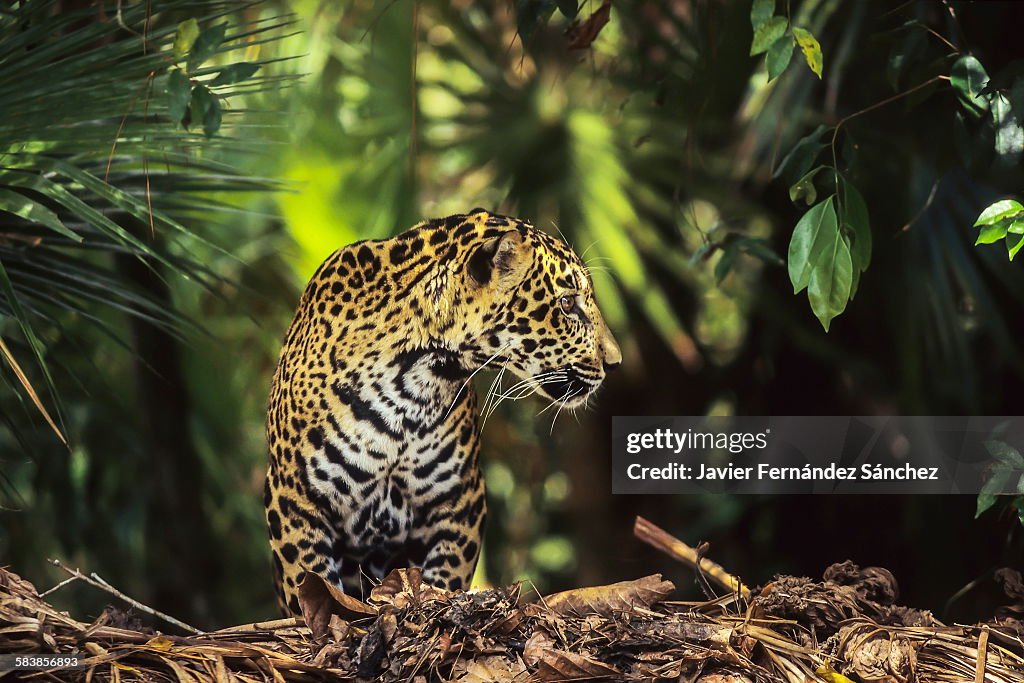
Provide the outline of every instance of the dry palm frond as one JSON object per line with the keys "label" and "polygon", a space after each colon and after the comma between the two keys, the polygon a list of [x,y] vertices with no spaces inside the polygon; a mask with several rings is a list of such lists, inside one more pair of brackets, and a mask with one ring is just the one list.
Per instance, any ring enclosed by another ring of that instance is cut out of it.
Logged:
{"label": "dry palm frond", "polygon": [[0,569],[0,653],[80,654],[82,669],[50,671],[47,680],[117,681],[135,679],[167,681],[306,681],[335,680],[414,681],[457,680],[465,682],[598,680],[621,681],[677,680],[710,683],[790,683],[855,681],[1017,683],[1024,680],[1024,642],[1019,623],[1012,620],[969,626],[945,626],[928,612],[895,606],[896,586],[889,571],[876,568],[861,569],[849,562],[830,566],[822,582],[783,576],[745,597],[696,603],[665,602],[672,586],[658,576],[565,592],[529,603],[517,587],[450,593],[424,585],[418,570],[395,570],[364,604],[349,597],[340,600],[310,575],[302,607],[314,631],[300,617],[250,624],[197,635],[179,636],[116,625],[109,611],[92,623],[81,622],[49,605],[27,580]]}

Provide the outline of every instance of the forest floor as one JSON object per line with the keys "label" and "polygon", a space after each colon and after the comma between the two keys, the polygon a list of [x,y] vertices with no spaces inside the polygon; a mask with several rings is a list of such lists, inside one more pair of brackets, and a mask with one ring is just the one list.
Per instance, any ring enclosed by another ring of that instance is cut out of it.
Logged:
{"label": "forest floor", "polygon": [[[212,632],[171,635],[148,628],[128,627],[113,609],[89,624],[54,609],[27,580],[0,568],[0,655],[79,654],[79,668],[18,673],[38,680],[99,681],[156,680],[183,683],[239,681],[319,681],[334,680],[486,683],[539,681],[678,681],[687,683],[930,682],[1021,683],[1024,679],[1024,587],[1019,573],[1008,570],[1000,577],[1012,604],[989,622],[972,625],[944,625],[928,611],[896,605],[897,585],[889,570],[843,562],[827,568],[821,581],[782,575],[761,588],[751,589],[694,550],[644,520],[637,519],[637,537],[694,566],[709,596],[716,584],[724,594],[700,603],[671,601],[676,586],[656,575],[606,586],[582,588],[528,600],[517,586],[453,594],[422,584],[418,570],[395,570],[364,602],[343,594],[312,575],[301,586],[303,617],[244,625]],[[69,570],[69,581],[83,580],[131,601],[101,580]],[[177,631],[195,629],[150,610]],[[14,657],[0,657],[9,672]]]}

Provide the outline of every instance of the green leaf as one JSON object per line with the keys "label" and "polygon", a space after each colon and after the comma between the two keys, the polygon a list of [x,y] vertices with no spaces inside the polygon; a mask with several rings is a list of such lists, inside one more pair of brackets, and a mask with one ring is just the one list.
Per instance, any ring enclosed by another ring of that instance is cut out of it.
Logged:
{"label": "green leaf", "polygon": [[193,72],[206,61],[214,55],[224,40],[227,28],[227,23],[223,23],[208,28],[200,33],[196,39],[188,56],[187,67],[189,74]]}
{"label": "green leaf", "polygon": [[851,285],[850,298],[852,299],[858,289],[860,276],[870,266],[873,244],[867,205],[859,191],[844,176],[840,176],[839,210],[838,215],[841,232],[850,237],[850,246],[853,269],[853,279]]}
{"label": "green leaf", "polygon": [[794,288],[794,294],[798,293],[808,286],[813,270],[827,251],[829,245],[839,236],[836,214],[830,197],[811,208],[800,220],[795,227],[788,250],[788,272]]}
{"label": "green leaf", "polygon": [[826,236],[830,239],[825,245],[825,249],[812,271],[808,288],[808,296],[812,310],[827,333],[832,319],[844,311],[850,298],[853,273],[852,259],[849,246],[837,229],[833,234]]}
{"label": "green leaf", "polygon": [[1024,457],[1014,448],[1005,442],[994,440],[990,440],[983,443],[986,449],[992,457],[1012,468],[1019,470],[1024,470]]}
{"label": "green leaf", "polygon": [[578,0],[557,0],[557,7],[562,14],[569,19],[574,19],[578,15],[579,7]]}
{"label": "green leaf", "polygon": [[42,225],[77,242],[81,242],[83,238],[65,226],[56,213],[22,194],[0,187],[0,211],[11,213],[31,222]]}
{"label": "green leaf", "polygon": [[744,236],[740,236],[735,239],[739,249],[744,252],[774,265],[784,265],[785,261],[773,250],[767,240],[760,238],[753,238]]}
{"label": "green leaf", "polygon": [[185,57],[193,47],[199,34],[199,27],[198,22],[194,17],[178,24],[173,45],[173,54],[176,61]]}
{"label": "green leaf", "polygon": [[181,123],[185,116],[191,96],[191,83],[187,75],[179,69],[172,69],[168,75],[167,87],[168,111],[171,118],[176,124]]}
{"label": "green leaf", "polygon": [[808,171],[812,166],[820,151],[827,146],[819,140],[826,129],[825,125],[819,125],[813,132],[800,139],[783,159],[773,173],[773,178],[783,177],[790,185],[797,183]]}
{"label": "green leaf", "polygon": [[786,32],[788,25],[788,21],[783,17],[776,16],[770,19],[754,31],[750,52],[752,56],[768,51],[773,44]]}
{"label": "green leaf", "polygon": [[222,116],[221,108],[217,99],[205,85],[197,85],[192,89],[191,106],[192,121],[202,121],[204,132],[207,137],[212,137],[220,128]]}
{"label": "green leaf", "polygon": [[755,31],[771,19],[775,11],[775,0],[753,0],[751,11],[751,23],[752,27]]}
{"label": "green leaf", "polygon": [[792,202],[795,203],[802,199],[809,206],[814,203],[817,197],[817,191],[813,181],[815,176],[824,166],[820,165],[807,173],[796,183],[789,188],[789,195]]}
{"label": "green leaf", "polygon": [[1004,464],[1000,463],[993,467],[989,478],[983,485],[977,499],[976,518],[992,507],[996,501],[997,497],[1003,490],[1012,472],[1012,468]]}
{"label": "green leaf", "polygon": [[716,264],[714,271],[716,282],[720,285],[731,269],[735,262],[737,255],[736,242],[730,242],[723,246],[721,256]]}
{"label": "green leaf", "polygon": [[952,86],[958,93],[962,102],[970,109],[976,112],[987,108],[987,102],[980,95],[988,79],[987,73],[978,59],[970,55],[965,55],[958,59],[951,68],[950,81]]}
{"label": "green leaf", "polygon": [[1014,258],[1024,245],[1024,235],[1023,235],[1017,239],[1016,244],[1011,246],[1011,240],[1007,239],[1006,241],[1008,252],[1009,261],[1013,261]]}
{"label": "green leaf", "polygon": [[217,86],[233,84],[243,81],[253,76],[259,70],[260,65],[248,62],[239,62],[223,68],[219,73],[209,84],[211,86]]}
{"label": "green leaf", "polygon": [[993,224],[1018,213],[1024,211],[1024,206],[1012,199],[996,201],[984,209],[975,222],[974,227]]}
{"label": "green leaf", "polygon": [[823,57],[820,45],[816,38],[808,30],[794,26],[793,31],[794,38],[804,54],[806,62],[811,70],[820,78],[822,78],[823,62]]}
{"label": "green leaf", "polygon": [[517,15],[517,29],[521,41],[525,46],[537,25],[548,18],[554,10],[556,4],[555,0],[521,0],[516,3]]}
{"label": "green leaf", "polygon": [[990,244],[1006,237],[1011,219],[1005,219],[995,224],[983,226],[975,243],[975,246],[983,244]]}
{"label": "green leaf", "polygon": [[794,43],[791,35],[787,34],[774,42],[766,55],[766,62],[769,82],[773,80],[783,73],[790,62],[794,48]]}

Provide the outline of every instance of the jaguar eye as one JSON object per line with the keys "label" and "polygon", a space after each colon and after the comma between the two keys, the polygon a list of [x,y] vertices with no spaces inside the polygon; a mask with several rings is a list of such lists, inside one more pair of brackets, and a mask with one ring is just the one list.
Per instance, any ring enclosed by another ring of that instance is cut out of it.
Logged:
{"label": "jaguar eye", "polygon": [[559,306],[564,313],[568,313],[572,312],[576,305],[575,298],[567,295],[564,295],[559,298],[558,302]]}

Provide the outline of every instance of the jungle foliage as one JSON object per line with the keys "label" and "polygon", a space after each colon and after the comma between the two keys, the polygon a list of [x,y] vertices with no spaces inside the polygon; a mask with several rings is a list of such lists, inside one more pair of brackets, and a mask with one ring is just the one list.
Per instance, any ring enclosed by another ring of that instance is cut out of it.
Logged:
{"label": "jungle foliage", "polygon": [[[484,456],[491,510],[481,581],[529,579],[546,589],[636,575],[636,564],[656,561],[629,541],[631,517],[641,511],[689,540],[710,539],[721,562],[756,580],[781,570],[811,574],[845,557],[906,572],[942,564],[910,587],[909,603],[932,604],[1021,550],[1021,500],[643,499],[610,496],[608,425],[613,414],[1013,414],[1024,371],[1020,347],[1024,276],[1013,257],[1022,244],[1021,167],[1024,75],[1013,27],[1024,15],[1015,3],[678,0],[611,4],[521,0],[517,3],[150,0],[107,4],[25,0],[0,7],[0,358],[4,510],[0,556],[41,585],[48,555],[90,568],[127,591],[198,623],[253,620],[273,613],[261,505],[264,400],[280,340],[301,287],[323,257],[343,243],[393,234],[423,219],[483,205],[561,232],[592,265],[598,299],[625,352],[624,367],[601,394],[593,411],[554,423],[525,404],[504,403],[486,424]],[[926,544],[912,543],[937,526],[950,531]]]}

